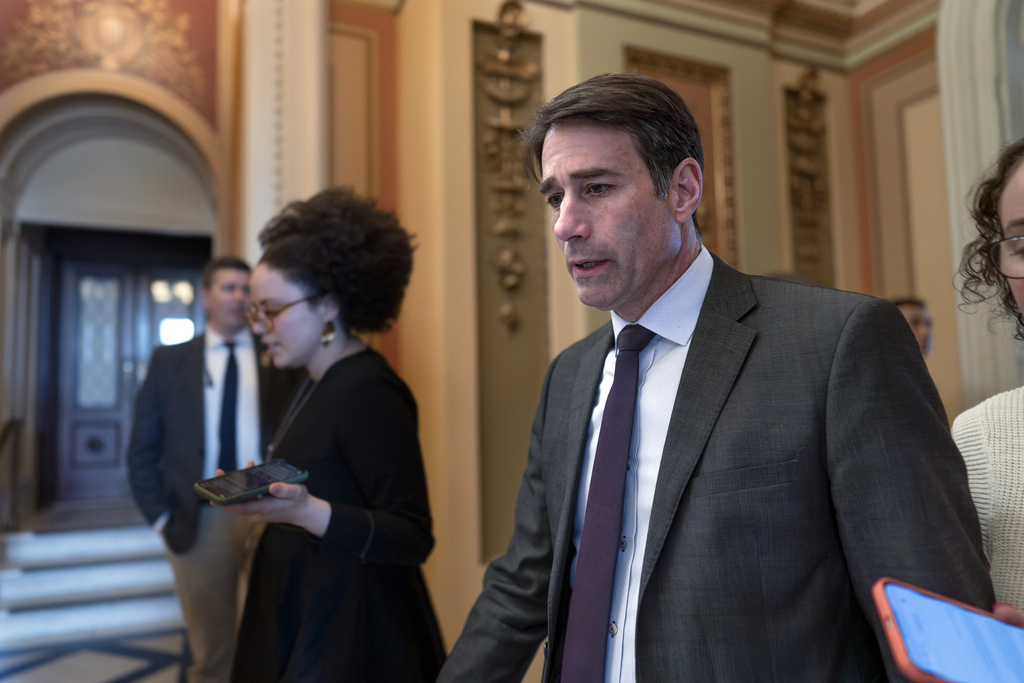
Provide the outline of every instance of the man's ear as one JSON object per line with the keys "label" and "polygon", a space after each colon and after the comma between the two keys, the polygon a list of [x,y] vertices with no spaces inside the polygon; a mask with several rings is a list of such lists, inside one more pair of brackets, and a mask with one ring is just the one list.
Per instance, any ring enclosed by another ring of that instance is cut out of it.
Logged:
{"label": "man's ear", "polygon": [[678,165],[673,172],[669,187],[668,199],[676,221],[681,224],[687,221],[695,212],[699,205],[702,194],[703,176],[700,166],[693,158],[687,158]]}

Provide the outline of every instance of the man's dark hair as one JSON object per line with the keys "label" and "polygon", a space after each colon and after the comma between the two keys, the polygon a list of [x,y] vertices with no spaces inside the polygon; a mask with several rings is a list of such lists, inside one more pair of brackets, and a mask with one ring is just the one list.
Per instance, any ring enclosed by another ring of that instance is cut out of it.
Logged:
{"label": "man's dark hair", "polygon": [[208,262],[204,267],[201,280],[203,289],[209,290],[213,283],[214,275],[218,270],[227,269],[243,271],[247,273],[251,272],[250,266],[243,260],[237,257],[229,256],[222,256]]}
{"label": "man's dark hair", "polygon": [[684,160],[692,157],[703,171],[704,163],[700,133],[692,113],[683,100],[671,87],[652,77],[633,73],[617,73],[596,76],[571,87],[539,108],[532,126],[523,131],[523,164],[527,176],[535,181],[539,179],[544,140],[552,125],[566,120],[583,120],[624,130],[631,135],[635,148],[647,167],[658,197],[666,198],[673,171]]}

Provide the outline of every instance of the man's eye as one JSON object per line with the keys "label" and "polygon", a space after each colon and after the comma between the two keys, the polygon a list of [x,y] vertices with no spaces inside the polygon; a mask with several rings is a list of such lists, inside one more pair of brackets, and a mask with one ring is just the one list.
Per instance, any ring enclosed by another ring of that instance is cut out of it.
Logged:
{"label": "man's eye", "polygon": [[562,195],[552,195],[547,198],[547,203],[553,208],[558,208],[562,201]]}
{"label": "man's eye", "polygon": [[605,184],[595,184],[588,187],[589,194],[596,195],[600,195],[605,193],[609,189],[609,185]]}

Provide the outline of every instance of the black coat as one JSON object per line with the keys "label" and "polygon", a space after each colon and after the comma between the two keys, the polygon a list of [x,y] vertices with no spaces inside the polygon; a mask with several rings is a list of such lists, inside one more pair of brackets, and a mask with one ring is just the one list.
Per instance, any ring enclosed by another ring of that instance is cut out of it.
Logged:
{"label": "black coat", "polygon": [[309,473],[309,492],[331,503],[332,517],[323,539],[289,525],[269,524],[256,552],[233,670],[233,680],[248,683],[264,681],[314,682],[347,681],[401,682],[434,681],[444,657],[444,649],[420,567],[433,547],[432,527],[418,433],[415,401],[405,384],[376,352],[368,350],[339,361],[328,370],[285,433],[274,453]]}
{"label": "black coat", "polygon": [[[189,550],[195,543],[200,506],[206,503],[193,492],[193,484],[203,476],[205,456],[204,366],[205,358],[205,336],[200,335],[185,343],[154,349],[146,377],[137,395],[127,457],[130,483],[136,503],[151,525],[166,511],[172,513],[162,531],[167,543],[176,554]],[[260,401],[261,449],[264,453],[267,445],[281,417],[300,374],[295,371],[258,367]],[[257,344],[256,356],[261,352]]]}

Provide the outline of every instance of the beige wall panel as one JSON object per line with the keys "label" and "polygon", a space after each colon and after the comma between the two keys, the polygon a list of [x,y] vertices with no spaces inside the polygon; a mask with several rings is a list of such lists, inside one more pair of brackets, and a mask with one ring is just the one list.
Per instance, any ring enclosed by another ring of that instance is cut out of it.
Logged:
{"label": "beige wall panel", "polygon": [[963,409],[959,363],[957,324],[958,295],[952,284],[954,256],[951,252],[946,194],[945,160],[939,95],[935,93],[905,107],[902,111],[905,165],[907,170],[907,196],[913,270],[913,291],[916,296],[926,301],[934,321],[933,345],[927,363],[951,422]]}
{"label": "beige wall panel", "polygon": [[[930,54],[909,63],[902,68],[865,84],[864,89],[869,207],[870,222],[875,246],[874,256],[876,293],[881,296],[896,297],[914,293],[914,278],[911,236],[909,228],[908,181],[907,157],[903,156],[905,131],[902,108],[937,93],[937,71],[934,56]],[[944,202],[945,191],[933,198]]]}
{"label": "beige wall panel", "polygon": [[377,83],[375,35],[371,32],[346,27],[332,29],[329,43],[331,69],[329,79],[329,117],[331,133],[330,184],[350,186],[361,196],[379,197],[374,143],[378,136],[376,124],[377,116],[373,106],[376,101],[372,88]]}

